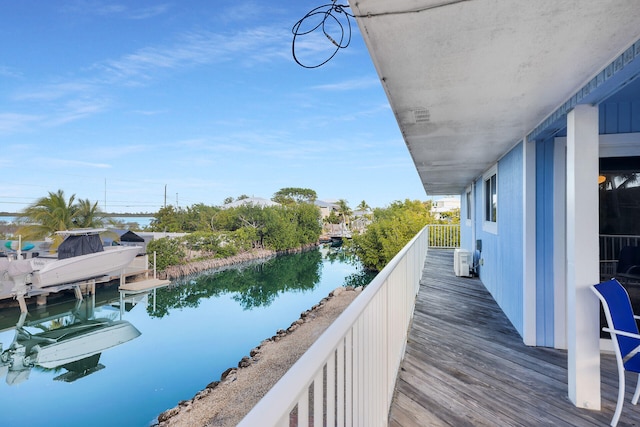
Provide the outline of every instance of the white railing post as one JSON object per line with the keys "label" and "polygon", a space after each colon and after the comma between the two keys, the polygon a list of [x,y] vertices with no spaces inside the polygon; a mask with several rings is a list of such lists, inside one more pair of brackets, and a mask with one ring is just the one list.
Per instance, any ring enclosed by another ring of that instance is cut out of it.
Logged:
{"label": "white railing post", "polygon": [[[275,385],[237,426],[243,427],[289,425],[289,414],[297,405],[298,425],[308,425],[309,414],[313,417],[314,425],[361,426],[386,426],[399,367],[405,352],[408,330],[412,316],[422,270],[432,234],[426,226],[391,261]],[[314,394],[313,405],[309,406],[309,390],[311,386]]]}

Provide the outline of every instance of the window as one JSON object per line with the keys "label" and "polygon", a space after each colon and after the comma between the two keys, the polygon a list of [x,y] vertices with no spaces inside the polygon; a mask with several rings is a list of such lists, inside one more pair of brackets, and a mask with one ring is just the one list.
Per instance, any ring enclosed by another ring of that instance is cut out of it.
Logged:
{"label": "window", "polygon": [[485,174],[483,178],[484,185],[483,192],[483,198],[484,214],[483,229],[488,232],[497,233],[497,214],[498,194],[497,171],[497,166],[495,166]]}
{"label": "window", "polygon": [[489,222],[497,222],[497,178],[496,174],[492,174],[489,178],[485,180],[485,220]]}
{"label": "window", "polygon": [[600,235],[629,235],[636,236],[640,235],[640,196],[640,156],[622,157],[600,158],[599,192],[600,230]]}
{"label": "window", "polygon": [[471,221],[472,217],[472,202],[471,191],[469,188],[466,192],[466,216],[467,222]]}

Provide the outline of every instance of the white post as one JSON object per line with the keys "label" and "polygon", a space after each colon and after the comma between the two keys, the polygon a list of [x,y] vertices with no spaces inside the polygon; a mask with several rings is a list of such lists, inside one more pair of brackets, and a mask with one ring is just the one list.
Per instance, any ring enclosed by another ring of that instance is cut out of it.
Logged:
{"label": "white post", "polygon": [[567,115],[567,203],[566,207],[567,255],[567,334],[568,360],[568,392],[570,400],[578,407],[599,410],[601,406],[600,381],[599,323],[600,322],[598,299],[590,289],[591,285],[599,282],[599,209],[597,180],[599,171],[598,138],[598,106],[579,105]]}
{"label": "white post", "polygon": [[566,273],[566,138],[554,138],[554,163],[553,178],[554,182],[553,207],[554,216],[553,223],[554,232],[553,241],[554,303],[554,348],[567,350],[567,296]]}
{"label": "white post", "polygon": [[124,294],[125,292],[121,290],[122,291],[119,291],[119,304],[120,312],[120,319],[121,321],[124,314]]}
{"label": "white post", "polygon": [[22,245],[21,235],[19,235],[18,238],[18,245],[16,251],[16,259],[19,260],[22,258],[22,253],[21,249]]}
{"label": "white post", "polygon": [[524,138],[523,143],[523,255],[523,321],[523,340],[526,345],[536,346],[537,342],[536,313],[536,262],[536,145],[535,141],[529,142]]}

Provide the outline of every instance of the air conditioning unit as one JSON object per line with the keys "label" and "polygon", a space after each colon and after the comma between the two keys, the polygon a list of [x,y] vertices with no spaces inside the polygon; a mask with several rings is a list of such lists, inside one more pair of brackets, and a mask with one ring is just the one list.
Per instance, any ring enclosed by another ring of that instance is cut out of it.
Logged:
{"label": "air conditioning unit", "polygon": [[456,276],[461,277],[471,277],[470,269],[471,263],[471,254],[469,251],[462,249],[454,249],[454,272]]}

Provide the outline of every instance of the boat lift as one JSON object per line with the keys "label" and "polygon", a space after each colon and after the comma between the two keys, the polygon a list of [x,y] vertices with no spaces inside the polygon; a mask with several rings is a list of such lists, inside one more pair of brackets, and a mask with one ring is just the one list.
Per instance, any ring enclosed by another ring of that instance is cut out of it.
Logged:
{"label": "boat lift", "polygon": [[[156,254],[154,251],[153,258],[153,277],[149,279],[149,256],[147,255],[135,259],[127,266],[118,271],[117,275],[109,274],[75,282],[57,284],[52,286],[40,287],[33,286],[29,283],[23,284],[19,290],[13,289],[13,296],[18,302],[21,312],[26,313],[28,310],[25,298],[37,297],[37,304],[41,306],[46,304],[46,297],[50,294],[73,289],[76,298],[79,302],[83,300],[83,295],[95,295],[96,283],[107,283],[119,278],[120,282],[119,289],[120,293],[121,313],[124,306],[124,300],[128,295],[143,294],[153,290],[155,302],[155,293],[156,289],[168,285],[171,281],[158,279],[156,271]],[[127,282],[125,277],[132,276],[136,276],[144,273],[145,278],[142,280]],[[22,256],[18,249],[16,256],[17,260]],[[30,274],[25,270],[24,275]]]}

